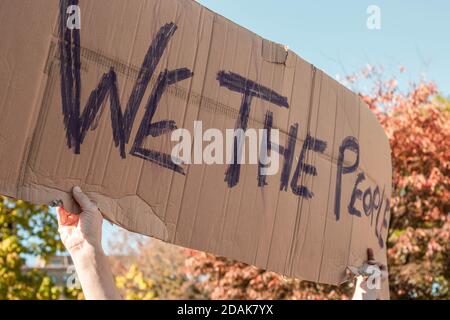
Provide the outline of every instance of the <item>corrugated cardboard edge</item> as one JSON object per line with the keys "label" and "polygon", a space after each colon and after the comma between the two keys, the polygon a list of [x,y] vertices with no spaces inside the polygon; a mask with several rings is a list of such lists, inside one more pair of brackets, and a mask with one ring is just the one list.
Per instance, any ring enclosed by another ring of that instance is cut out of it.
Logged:
{"label": "corrugated cardboard edge", "polygon": [[[105,219],[126,229],[133,229],[133,232],[149,235],[156,238],[164,241],[168,241],[168,232],[166,226],[158,217],[149,205],[137,196],[133,195],[117,199],[110,198],[95,192],[85,192],[88,196],[98,207]],[[73,200],[71,194],[64,191],[40,185],[24,185],[19,188],[19,198],[34,199],[39,199],[41,203],[43,199],[47,204],[56,199],[62,201],[66,209],[72,212],[79,212],[80,210]],[[139,212],[139,215],[130,215],[128,211]],[[130,217],[136,217],[136,220],[130,220]]]}

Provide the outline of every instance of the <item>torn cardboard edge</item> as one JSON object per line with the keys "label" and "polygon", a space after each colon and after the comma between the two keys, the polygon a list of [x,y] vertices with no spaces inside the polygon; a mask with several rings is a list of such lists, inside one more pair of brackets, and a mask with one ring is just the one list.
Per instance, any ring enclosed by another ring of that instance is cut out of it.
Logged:
{"label": "torn cardboard edge", "polygon": [[286,65],[286,62],[288,58],[289,51],[287,46],[284,46],[268,40],[264,39],[262,41],[262,58],[266,61],[271,63],[280,64]]}

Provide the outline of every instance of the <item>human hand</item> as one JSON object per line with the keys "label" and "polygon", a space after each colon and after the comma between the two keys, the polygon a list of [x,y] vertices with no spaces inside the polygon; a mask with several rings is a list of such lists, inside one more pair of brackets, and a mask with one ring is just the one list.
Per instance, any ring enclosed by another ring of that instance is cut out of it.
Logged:
{"label": "human hand", "polygon": [[378,262],[374,259],[374,254],[372,249],[370,248],[368,249],[367,250],[367,255],[368,257],[367,264],[370,265],[378,267],[381,272],[381,277],[383,278],[387,278],[388,274],[387,273],[387,269],[386,265],[383,264]]}
{"label": "human hand", "polygon": [[57,208],[57,213],[59,229],[58,229],[63,243],[66,248],[71,254],[79,249],[88,247],[95,250],[102,250],[101,244],[102,232],[102,226],[103,218],[97,206],[89,199],[87,195],[83,193],[80,187],[74,187],[72,193],[75,200],[80,206],[82,211],[79,215],[68,212],[62,207]]}
{"label": "human hand", "polygon": [[76,202],[80,205],[82,212],[78,215],[69,212],[61,207],[57,208],[59,231],[62,242],[72,257],[78,277],[80,281],[85,297],[90,300],[122,299],[115,285],[114,277],[111,271],[108,260],[103,251],[101,245],[103,217],[97,206],[85,195],[79,187],[74,187],[72,191],[73,196]]}
{"label": "human hand", "polygon": [[377,299],[378,291],[381,290],[381,285],[382,281],[388,278],[387,267],[383,264],[376,261],[375,262],[373,250],[370,247],[367,251],[367,261],[362,267],[358,268],[348,268],[351,273],[356,277],[356,287],[354,295],[352,300],[373,300]]}

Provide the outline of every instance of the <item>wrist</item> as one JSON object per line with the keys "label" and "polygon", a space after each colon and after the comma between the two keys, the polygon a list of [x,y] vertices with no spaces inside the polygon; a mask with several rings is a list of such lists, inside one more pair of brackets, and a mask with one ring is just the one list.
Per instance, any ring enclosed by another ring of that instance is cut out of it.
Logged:
{"label": "wrist", "polygon": [[69,253],[74,261],[74,263],[79,262],[83,263],[86,262],[92,261],[95,257],[101,255],[105,255],[101,246],[96,246],[91,244],[86,241],[84,241],[79,244],[69,249]]}

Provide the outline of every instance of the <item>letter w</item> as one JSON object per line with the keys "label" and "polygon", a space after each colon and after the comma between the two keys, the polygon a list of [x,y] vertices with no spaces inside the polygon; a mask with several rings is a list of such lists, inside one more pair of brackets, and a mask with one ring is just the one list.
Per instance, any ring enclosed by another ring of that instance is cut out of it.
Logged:
{"label": "letter w", "polygon": [[89,129],[95,130],[96,121],[100,116],[99,111],[109,93],[113,137],[116,147],[120,147],[120,156],[125,159],[125,146],[129,141],[132,128],[136,115],[151,78],[169,42],[178,27],[173,23],[168,23],[161,28],[151,43],[146,54],[124,112],[122,114],[118,91],[116,74],[113,68],[103,75],[98,85],[91,93],[83,111],[80,116],[80,94],[81,88],[80,65],[80,29],[69,30],[66,25],[66,8],[71,5],[78,5],[78,0],[60,0],[59,36],[61,86],[62,107],[68,147],[74,150],[75,154],[80,154],[80,148]]}

